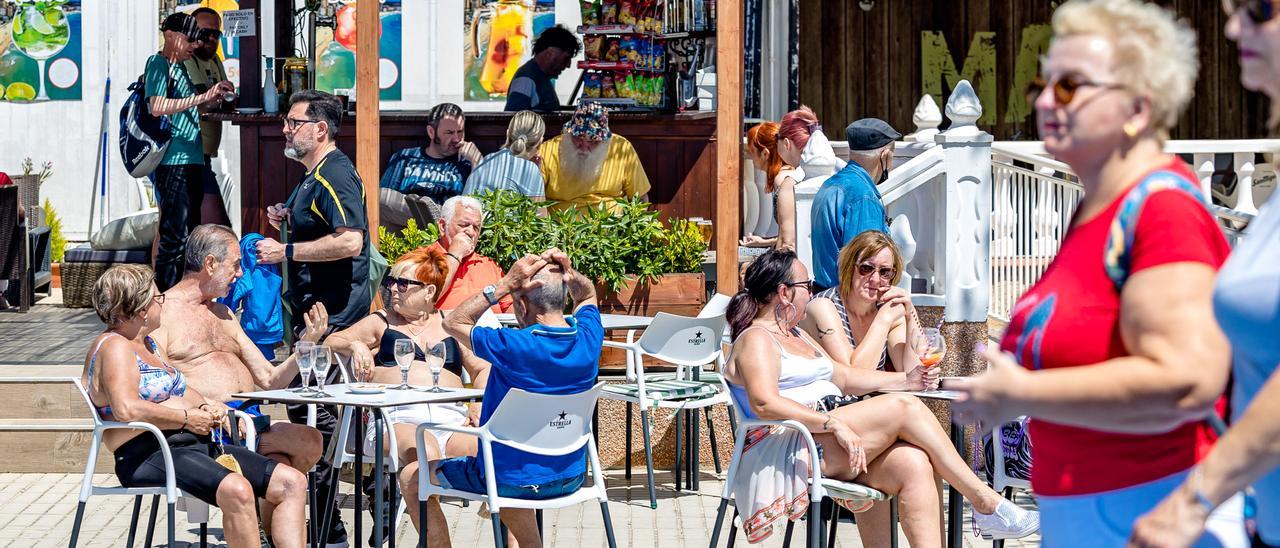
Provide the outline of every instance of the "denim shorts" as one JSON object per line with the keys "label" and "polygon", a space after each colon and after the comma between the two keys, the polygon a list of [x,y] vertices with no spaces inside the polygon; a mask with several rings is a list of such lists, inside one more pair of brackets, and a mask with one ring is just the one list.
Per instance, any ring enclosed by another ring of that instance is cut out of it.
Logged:
{"label": "denim shorts", "polygon": [[[481,494],[486,493],[485,480],[475,457],[471,456],[444,459],[438,462],[436,469],[436,476],[441,486],[448,489]],[[497,490],[500,497],[534,500],[552,499],[575,493],[585,481],[585,474],[539,484],[518,486],[498,483]]]}

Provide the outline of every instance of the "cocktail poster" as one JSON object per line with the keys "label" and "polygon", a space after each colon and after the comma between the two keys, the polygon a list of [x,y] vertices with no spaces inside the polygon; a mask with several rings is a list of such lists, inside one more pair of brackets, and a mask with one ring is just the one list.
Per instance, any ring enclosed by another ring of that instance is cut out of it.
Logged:
{"label": "cocktail poster", "polygon": [[[356,2],[352,0],[341,0],[335,14],[334,28],[318,26],[316,30],[315,58],[316,62],[316,89],[334,94],[335,90],[353,90],[356,86]],[[402,97],[402,11],[401,0],[383,0],[380,5],[379,74],[380,101],[399,101]]]}
{"label": "cocktail poster", "polygon": [[82,29],[80,0],[0,0],[0,101],[23,102],[55,100],[77,101],[82,99]]}
{"label": "cocktail poster", "polygon": [[555,0],[465,0],[464,14],[465,30],[463,51],[464,99],[468,101],[505,101],[509,85],[517,69],[532,57],[534,40],[544,29],[555,25]]}

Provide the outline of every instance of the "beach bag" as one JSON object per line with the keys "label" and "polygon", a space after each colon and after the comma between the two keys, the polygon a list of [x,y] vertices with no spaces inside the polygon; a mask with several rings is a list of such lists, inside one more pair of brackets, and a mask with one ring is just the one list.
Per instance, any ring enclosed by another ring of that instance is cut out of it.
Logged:
{"label": "beach bag", "polygon": [[[153,116],[150,111],[148,102],[145,96],[145,74],[127,88],[130,92],[120,111],[119,143],[121,156],[127,170],[131,176],[139,178],[149,176],[158,167],[165,157],[172,135],[170,123],[167,116]],[[172,91],[172,78],[168,90]]]}
{"label": "beach bag", "polygon": [[994,482],[994,446],[993,433],[999,432],[999,442],[1003,449],[1004,476],[1010,478],[1030,481],[1032,460],[1032,445],[1029,433],[1027,417],[1023,417],[1006,423],[983,436],[984,468],[989,482]]}

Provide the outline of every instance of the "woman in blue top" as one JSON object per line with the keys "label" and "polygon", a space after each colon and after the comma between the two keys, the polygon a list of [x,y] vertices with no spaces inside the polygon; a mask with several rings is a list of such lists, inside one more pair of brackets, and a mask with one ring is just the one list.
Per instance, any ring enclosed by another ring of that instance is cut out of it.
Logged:
{"label": "woman in blue top", "polygon": [[[1255,492],[1256,510],[1255,540],[1270,545],[1280,545],[1280,440],[1280,376],[1274,374],[1280,362],[1280,346],[1274,337],[1280,330],[1280,205],[1272,198],[1263,205],[1222,269],[1216,282],[1213,302],[1216,319],[1231,343],[1233,384],[1231,397],[1233,425],[1176,491],[1136,523],[1132,540],[1135,546],[1188,546],[1199,537],[1211,510],[1251,484]],[[1227,37],[1236,42],[1240,51],[1241,77],[1244,87],[1267,94],[1272,101],[1272,131],[1280,121],[1280,8],[1269,0],[1238,2],[1223,1],[1230,15],[1226,28]]]}
{"label": "woman in blue top", "polygon": [[[222,422],[226,408],[222,403],[208,400],[187,386],[185,376],[166,363],[149,336],[158,326],[164,297],[155,287],[153,271],[144,265],[113,265],[95,284],[92,304],[108,328],[90,344],[82,380],[97,412],[105,420],[152,423],[163,430],[171,453],[177,487],[192,496],[222,509],[224,534],[229,547],[259,547],[258,520],[254,502],[261,497],[274,509],[270,532],[276,547],[302,547],[305,541],[303,512],[306,501],[306,477],[296,470],[239,446],[227,445],[224,451],[233,456],[241,469],[235,473],[214,460],[219,451],[211,445],[210,434]],[[124,487],[164,486],[166,481],[163,455],[157,438],[138,429],[114,429],[104,432],[104,443],[114,456],[116,474]]]}

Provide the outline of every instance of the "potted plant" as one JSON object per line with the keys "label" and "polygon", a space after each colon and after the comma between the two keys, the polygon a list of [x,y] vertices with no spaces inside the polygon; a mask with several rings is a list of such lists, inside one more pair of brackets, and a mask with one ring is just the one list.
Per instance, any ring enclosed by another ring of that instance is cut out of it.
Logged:
{"label": "potted plant", "polygon": [[64,257],[66,244],[66,240],[61,228],[61,220],[47,197],[42,205],[45,220],[50,230],[51,288],[61,288],[61,279],[60,264]]}

